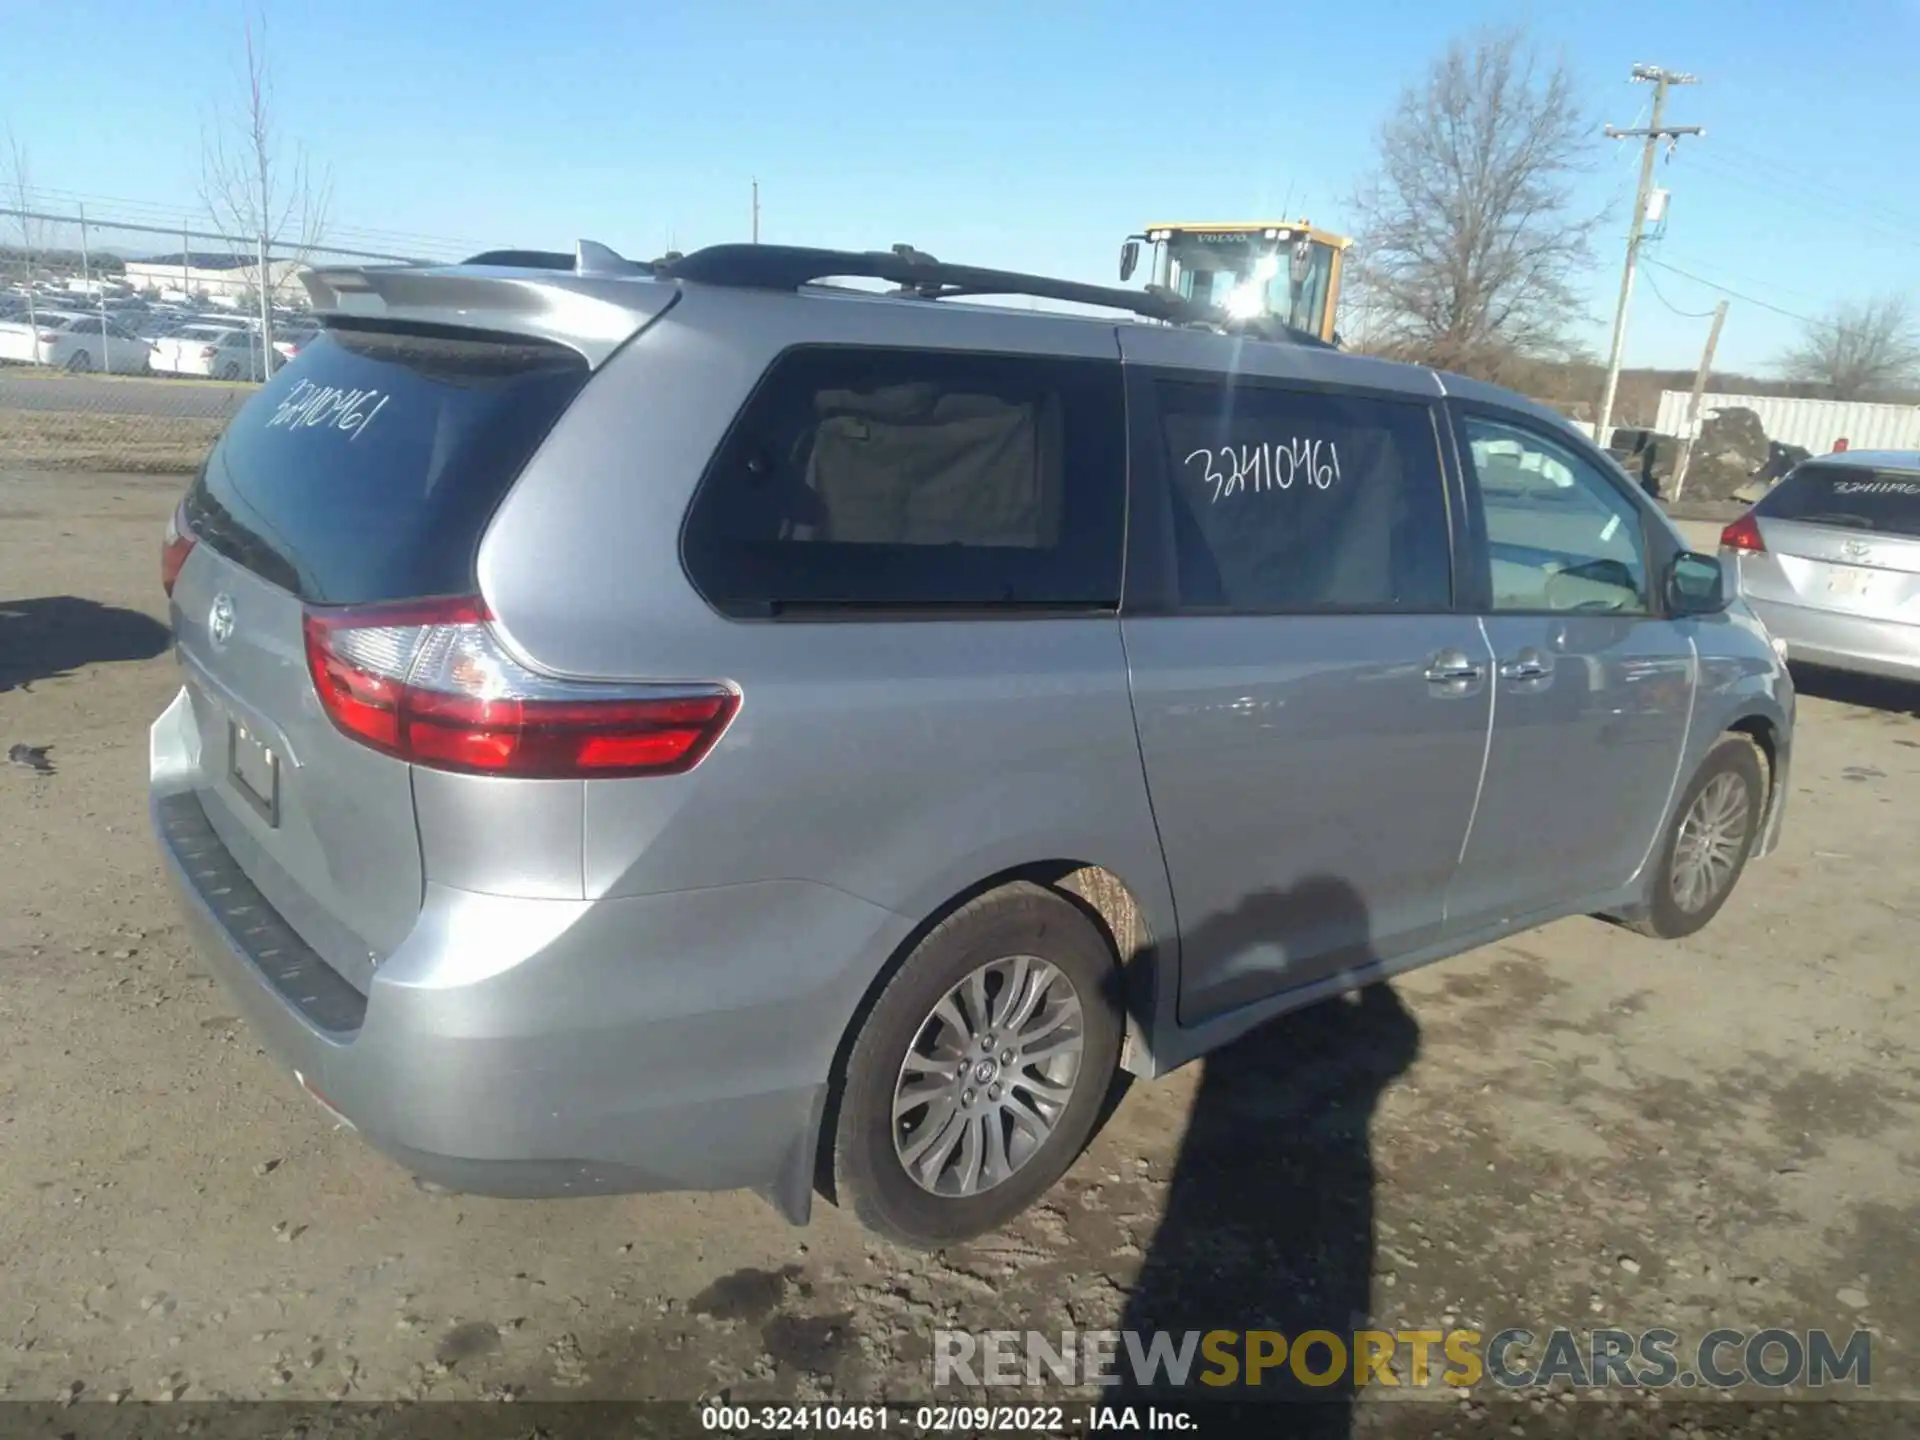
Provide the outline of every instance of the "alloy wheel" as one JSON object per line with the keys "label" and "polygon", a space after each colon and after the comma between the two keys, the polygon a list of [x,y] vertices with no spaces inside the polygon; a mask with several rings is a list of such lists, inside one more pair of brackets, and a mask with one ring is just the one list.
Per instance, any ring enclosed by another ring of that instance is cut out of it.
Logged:
{"label": "alloy wheel", "polygon": [[1698,913],[1725,891],[1736,873],[1747,834],[1751,805],[1747,787],[1738,774],[1721,772],[1703,788],[1684,817],[1674,848],[1671,881],[1674,902],[1687,913]]}
{"label": "alloy wheel", "polygon": [[922,1189],[939,1196],[968,1197],[996,1187],[1027,1163],[1048,1141],[1074,1094],[1085,1042],[1085,1012],[1075,986],[1058,967],[1034,955],[1015,955],[983,964],[949,990],[924,1020],[902,1064],[895,1087],[892,1114],[895,1153],[904,1169]]}

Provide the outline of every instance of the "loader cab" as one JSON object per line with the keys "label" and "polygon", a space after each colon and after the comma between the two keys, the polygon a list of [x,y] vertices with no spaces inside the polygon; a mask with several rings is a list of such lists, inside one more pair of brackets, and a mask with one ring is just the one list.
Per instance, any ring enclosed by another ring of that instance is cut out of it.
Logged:
{"label": "loader cab", "polygon": [[1142,245],[1150,247],[1148,283],[1243,319],[1268,316],[1328,341],[1333,339],[1343,254],[1352,242],[1301,222],[1248,222],[1225,224],[1155,224],[1124,242],[1120,269],[1122,282],[1131,279],[1142,258]]}

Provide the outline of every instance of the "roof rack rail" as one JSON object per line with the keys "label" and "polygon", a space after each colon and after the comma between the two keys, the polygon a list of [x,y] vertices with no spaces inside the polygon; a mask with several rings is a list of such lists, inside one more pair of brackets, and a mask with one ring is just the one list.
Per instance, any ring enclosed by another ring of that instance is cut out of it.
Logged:
{"label": "roof rack rail", "polygon": [[1145,318],[1331,349],[1321,338],[1266,317],[1241,319],[1162,289],[1128,290],[1015,272],[944,263],[907,245],[896,245],[889,251],[856,252],[804,247],[734,243],[710,246],[681,257],[672,257],[645,268],[660,278],[743,288],[796,290],[808,284],[843,276],[893,281],[899,294],[928,299],[1002,295],[1022,295],[1126,311]]}

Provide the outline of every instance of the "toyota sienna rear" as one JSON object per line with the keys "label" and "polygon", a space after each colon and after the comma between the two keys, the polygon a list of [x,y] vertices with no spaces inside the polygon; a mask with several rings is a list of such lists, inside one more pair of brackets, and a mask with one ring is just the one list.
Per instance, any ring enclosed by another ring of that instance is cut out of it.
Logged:
{"label": "toyota sienna rear", "polygon": [[[890,256],[733,245],[646,267],[583,244],[577,257],[516,253],[465,266],[320,270],[308,280],[325,329],[243,407],[178,506],[162,554],[183,686],[151,731],[151,808],[167,866],[211,966],[274,1056],[317,1101],[417,1175],[454,1190],[523,1196],[750,1186],[800,1222],[817,1187],[887,1236],[933,1246],[1003,1224],[1066,1172],[1105,1114],[1118,1072],[1159,1075],[1299,1006],[1567,914],[1600,913],[1665,938],[1705,926],[1778,835],[1792,742],[1792,685],[1764,630],[1619,469],[1552,413],[1490,385],[1340,352],[1267,322],[1233,322],[1186,301]],[[1034,313],[968,303],[991,291],[1106,305],[1126,318]],[[815,283],[846,275],[895,283],[885,296]]]}

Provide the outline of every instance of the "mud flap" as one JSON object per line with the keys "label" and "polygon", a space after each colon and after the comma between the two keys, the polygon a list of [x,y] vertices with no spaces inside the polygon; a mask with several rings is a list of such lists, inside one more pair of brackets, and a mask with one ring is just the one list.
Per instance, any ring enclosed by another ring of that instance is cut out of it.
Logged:
{"label": "mud flap", "polygon": [[823,1085],[814,1090],[803,1129],[788,1149],[776,1175],[764,1186],[755,1187],[754,1191],[795,1226],[806,1226],[810,1221],[819,1163],[822,1125],[828,1088]]}

